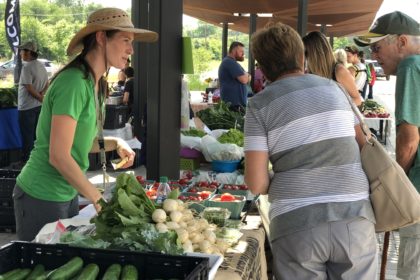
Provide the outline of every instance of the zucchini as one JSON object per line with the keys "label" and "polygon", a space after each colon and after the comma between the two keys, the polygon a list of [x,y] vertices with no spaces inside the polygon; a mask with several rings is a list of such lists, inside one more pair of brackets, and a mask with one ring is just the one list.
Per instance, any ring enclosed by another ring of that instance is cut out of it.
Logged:
{"label": "zucchini", "polygon": [[37,276],[41,276],[45,275],[45,269],[44,265],[40,264],[37,264],[29,275],[27,279],[28,280],[35,280],[39,277]]}
{"label": "zucchini", "polygon": [[58,268],[54,270],[48,275],[48,279],[53,280],[60,280],[69,279],[76,275],[82,268],[83,266],[83,260],[79,257],[74,257],[69,261],[65,264]]}
{"label": "zucchini", "polygon": [[104,275],[103,276],[102,280],[118,280],[120,276],[122,268],[120,264],[112,264],[112,265],[108,267]]}
{"label": "zucchini", "polygon": [[77,280],[95,280],[99,272],[99,266],[96,264],[93,263],[89,264],[83,269],[81,273],[77,278]]}
{"label": "zucchini", "polygon": [[128,280],[137,280],[138,278],[138,273],[137,269],[134,265],[128,264],[129,265],[125,265],[122,269],[122,274],[121,279]]}

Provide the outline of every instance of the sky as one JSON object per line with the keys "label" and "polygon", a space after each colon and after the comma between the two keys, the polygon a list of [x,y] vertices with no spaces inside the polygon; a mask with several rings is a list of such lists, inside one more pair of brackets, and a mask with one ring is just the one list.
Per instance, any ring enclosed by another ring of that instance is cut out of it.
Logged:
{"label": "sky", "polygon": [[[378,12],[376,18],[384,14],[398,10],[403,12],[407,14],[415,19],[420,22],[420,0],[384,0],[381,7]],[[131,0],[121,0],[117,1],[113,0],[85,0],[86,3],[93,2],[102,4],[103,6],[114,7],[118,7],[124,9],[131,7]],[[197,22],[197,20],[188,16],[184,15],[183,20],[184,25],[193,27]]]}

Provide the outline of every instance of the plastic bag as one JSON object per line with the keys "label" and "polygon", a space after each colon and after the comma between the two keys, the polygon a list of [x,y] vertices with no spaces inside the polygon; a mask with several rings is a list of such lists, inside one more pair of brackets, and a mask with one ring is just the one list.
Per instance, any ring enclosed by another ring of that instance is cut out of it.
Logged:
{"label": "plastic bag", "polygon": [[201,151],[201,139],[200,137],[186,136],[182,134],[181,135],[181,141],[180,139],[181,148],[186,148],[195,149]]}
{"label": "plastic bag", "polygon": [[234,144],[223,144],[219,142],[213,136],[205,135],[201,140],[201,151],[207,161],[220,160],[224,161],[239,160],[244,156],[243,148],[238,146]]}

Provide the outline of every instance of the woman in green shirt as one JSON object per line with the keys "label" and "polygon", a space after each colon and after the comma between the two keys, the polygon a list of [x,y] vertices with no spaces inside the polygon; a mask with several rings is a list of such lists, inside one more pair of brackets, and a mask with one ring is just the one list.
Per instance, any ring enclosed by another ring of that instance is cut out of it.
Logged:
{"label": "woman in green shirt", "polygon": [[[126,12],[116,8],[104,8],[94,12],[88,17],[87,24],[70,41],[67,51],[68,56],[77,56],[54,77],[44,99],[37,129],[37,140],[29,160],[18,177],[16,186],[13,193],[17,235],[20,240],[32,240],[45,224],[78,215],[78,193],[90,200],[99,212],[101,207],[97,203],[101,195],[94,185],[86,179],[85,172],[89,166],[88,153],[99,152],[97,119],[101,119],[105,96],[104,75],[110,67],[123,68],[128,58],[133,52],[132,41],[142,41],[151,42],[157,40],[157,33],[135,28]],[[133,164],[135,154],[122,139],[106,137],[104,142],[105,150],[116,150],[121,158],[128,158],[128,162],[122,168],[127,168]]]}

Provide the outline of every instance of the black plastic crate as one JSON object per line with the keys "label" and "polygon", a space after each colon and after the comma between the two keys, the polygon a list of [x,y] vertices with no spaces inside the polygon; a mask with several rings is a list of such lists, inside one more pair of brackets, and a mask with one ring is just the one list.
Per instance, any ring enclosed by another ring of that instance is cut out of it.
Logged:
{"label": "black plastic crate", "polygon": [[9,165],[10,164],[9,155],[9,151],[7,150],[0,150],[0,167],[5,167]]}
{"label": "black plastic crate", "polygon": [[12,197],[13,189],[16,183],[16,178],[19,174],[21,170],[14,170],[0,169],[0,197],[3,198],[10,198]]}
{"label": "black plastic crate", "polygon": [[13,207],[0,207],[0,232],[15,232],[16,228],[15,222],[14,209]]}
{"label": "black plastic crate", "polygon": [[128,113],[128,106],[126,105],[106,105],[106,111],[105,116],[104,129],[116,129],[124,127],[127,119]]}
{"label": "black plastic crate", "polygon": [[122,265],[131,264],[135,266],[138,270],[139,279],[208,279],[209,266],[209,262],[208,258],[193,257],[187,256],[175,256],[152,253],[142,253],[138,252],[96,249],[74,247],[60,244],[52,245],[15,241],[0,249],[0,274],[16,268],[32,268],[37,264],[43,264],[47,270],[57,268],[76,256],[81,257],[84,261],[84,265],[91,263],[95,263],[100,267],[100,272],[97,279],[101,279],[102,276],[107,267],[114,263],[118,263]]}

